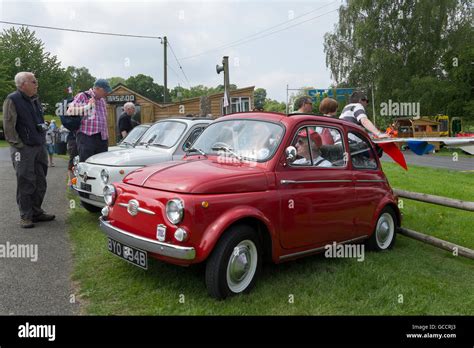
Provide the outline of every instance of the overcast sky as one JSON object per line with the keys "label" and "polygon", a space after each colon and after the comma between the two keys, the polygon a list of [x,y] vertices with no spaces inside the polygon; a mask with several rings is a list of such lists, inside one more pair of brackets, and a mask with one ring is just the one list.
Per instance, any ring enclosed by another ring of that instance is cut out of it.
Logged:
{"label": "overcast sky", "polygon": [[[223,74],[217,75],[215,69],[216,64],[220,64],[224,55],[230,56],[230,81],[240,87],[253,86],[266,88],[268,97],[282,101],[286,101],[286,85],[295,88],[310,86],[327,89],[331,82],[330,73],[325,64],[325,55],[323,50],[324,34],[332,29],[338,18],[337,9],[342,0],[314,0],[292,1],[249,0],[219,1],[215,0],[195,1],[170,1],[160,0],[138,1],[68,1],[44,0],[40,1],[0,0],[0,18],[4,21],[86,30],[153,36],[167,36],[182,66],[191,86],[198,85],[215,86],[223,83]],[[33,29],[45,44],[46,50],[57,56],[64,67],[70,65],[87,67],[94,76],[107,78],[114,76],[127,77],[141,73],[152,76],[158,84],[163,84],[163,49],[160,40],[106,36],[38,29]],[[168,63],[175,72],[168,70],[168,88],[179,85],[190,87],[179,68],[173,54],[168,51]],[[242,43],[231,47],[221,47],[230,43]],[[10,25],[0,24],[2,31]],[[282,31],[268,35],[277,30]]]}

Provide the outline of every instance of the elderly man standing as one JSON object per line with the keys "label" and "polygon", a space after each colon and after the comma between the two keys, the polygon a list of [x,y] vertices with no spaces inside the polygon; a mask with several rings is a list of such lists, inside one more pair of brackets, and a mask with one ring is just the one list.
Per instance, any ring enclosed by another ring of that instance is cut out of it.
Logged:
{"label": "elderly man standing", "polygon": [[133,128],[132,119],[132,118],[135,113],[135,106],[132,102],[128,102],[124,104],[124,111],[119,117],[118,124],[119,132],[121,136],[122,139],[126,137]]}
{"label": "elderly man standing", "polygon": [[17,202],[20,212],[20,227],[25,228],[34,228],[34,222],[49,221],[53,220],[56,216],[45,213],[41,207],[47,188],[46,178],[48,167],[48,162],[45,144],[45,132],[47,127],[44,121],[42,106],[37,95],[38,83],[33,73],[29,72],[19,72],[15,77],[16,91],[8,95],[3,104],[5,138],[11,146],[11,155],[17,179]]}
{"label": "elderly man standing", "polygon": [[105,98],[112,90],[107,80],[103,79],[98,79],[92,88],[85,92],[82,92],[75,96],[67,111],[67,115],[80,115],[84,116],[81,122],[81,125],[76,135],[76,139],[79,156],[81,162],[87,161],[85,160],[95,154],[108,151],[108,137],[107,116],[106,103]]}

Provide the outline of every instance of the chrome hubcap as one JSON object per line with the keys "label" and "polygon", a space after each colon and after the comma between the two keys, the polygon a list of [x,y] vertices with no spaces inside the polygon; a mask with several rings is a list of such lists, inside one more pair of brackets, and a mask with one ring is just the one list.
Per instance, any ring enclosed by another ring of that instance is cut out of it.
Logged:
{"label": "chrome hubcap", "polygon": [[251,282],[255,273],[257,265],[257,250],[255,244],[250,240],[244,240],[235,247],[229,259],[227,270],[227,282],[230,289],[235,293],[239,293],[245,290]]}
{"label": "chrome hubcap", "polygon": [[378,246],[382,249],[386,249],[390,244],[393,238],[395,226],[392,216],[388,213],[384,213],[379,219],[377,224],[376,231],[376,238]]}

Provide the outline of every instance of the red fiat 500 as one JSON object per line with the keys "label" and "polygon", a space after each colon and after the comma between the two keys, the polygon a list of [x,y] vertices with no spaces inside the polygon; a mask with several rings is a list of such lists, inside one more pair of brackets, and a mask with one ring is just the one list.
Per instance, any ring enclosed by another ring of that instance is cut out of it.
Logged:
{"label": "red fiat 500", "polygon": [[306,115],[289,116],[271,113],[243,113],[222,117],[211,124],[200,136],[183,160],[163,163],[139,169],[129,174],[122,182],[107,186],[103,192],[107,206],[103,209],[100,226],[109,239],[108,247],[111,252],[146,270],[149,257],[183,266],[206,261],[206,285],[211,296],[218,298],[249,291],[253,286],[264,258],[276,263],[323,251],[325,247],[334,243],[357,243],[363,241],[372,249],[385,250],[392,247],[401,219],[397,201],[381,168],[376,148],[363,129],[353,124],[336,119]]}

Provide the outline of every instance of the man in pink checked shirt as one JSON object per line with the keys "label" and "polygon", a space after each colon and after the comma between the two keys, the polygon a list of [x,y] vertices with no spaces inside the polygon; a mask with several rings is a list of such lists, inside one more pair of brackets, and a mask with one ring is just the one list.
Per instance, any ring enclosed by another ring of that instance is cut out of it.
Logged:
{"label": "man in pink checked shirt", "polygon": [[107,114],[106,103],[105,98],[112,90],[107,80],[103,79],[98,79],[92,88],[85,92],[82,92],[75,96],[74,100],[69,106],[67,111],[68,115],[83,115],[81,125],[76,135],[76,139],[80,162],[84,162],[90,157],[95,154],[108,151],[108,137]]}

